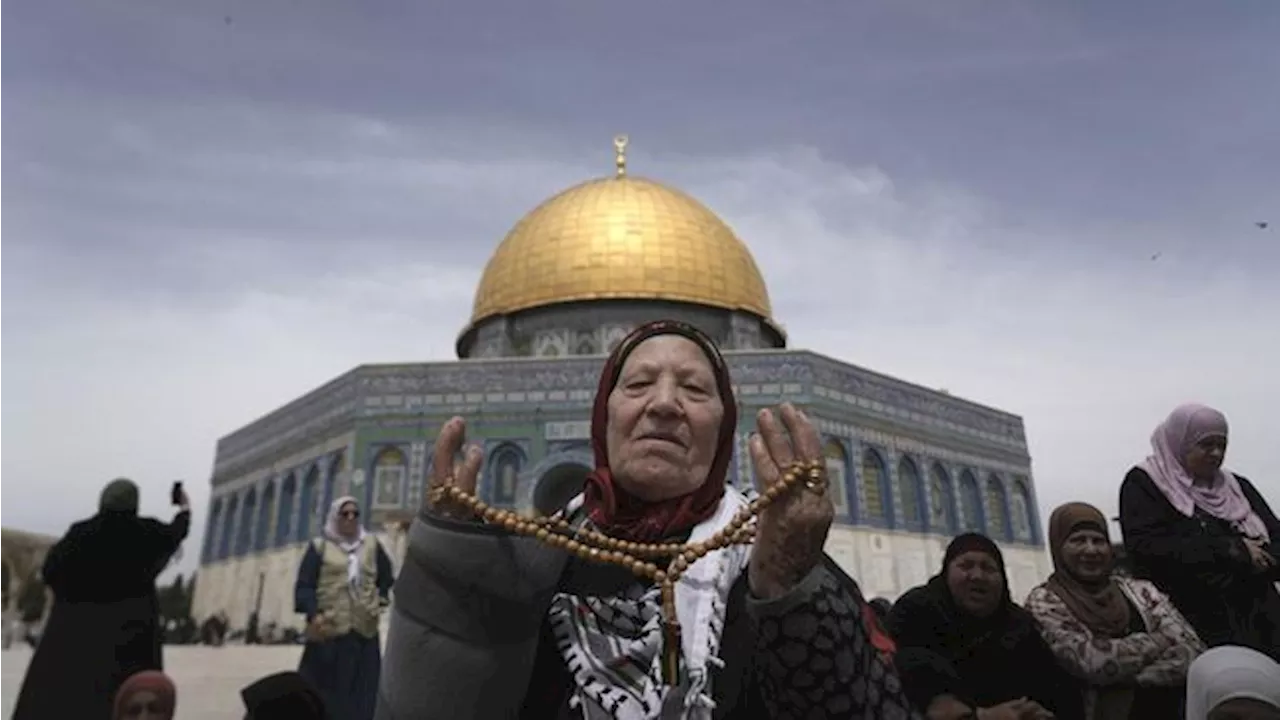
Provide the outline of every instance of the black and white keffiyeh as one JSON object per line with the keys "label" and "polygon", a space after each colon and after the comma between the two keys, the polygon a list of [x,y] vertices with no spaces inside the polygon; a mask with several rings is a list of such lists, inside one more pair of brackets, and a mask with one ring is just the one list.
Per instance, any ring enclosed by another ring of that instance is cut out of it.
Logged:
{"label": "black and white keffiyeh", "polygon": [[[662,645],[659,587],[636,585],[631,593],[609,598],[582,597],[558,592],[548,614],[559,650],[574,681],[570,706],[580,709],[585,720],[701,720],[710,719],[714,705],[710,684],[710,668],[724,665],[718,656],[729,590],[747,566],[751,546],[738,545],[712,551],[690,566],[675,586],[676,612],[681,629],[682,681],[678,687],[667,687],[661,682],[660,659]],[[730,486],[713,516],[692,529],[688,542],[706,540],[728,524],[747,500]],[[584,498],[578,496],[565,508],[568,516],[580,509]]]}

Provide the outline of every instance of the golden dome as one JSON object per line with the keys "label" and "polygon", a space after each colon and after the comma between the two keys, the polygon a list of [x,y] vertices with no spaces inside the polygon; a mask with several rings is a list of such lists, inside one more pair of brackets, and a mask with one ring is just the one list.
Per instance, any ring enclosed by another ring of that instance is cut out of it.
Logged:
{"label": "golden dome", "polygon": [[772,311],[764,281],[748,249],[722,220],[696,200],[682,192],[650,180],[625,175],[625,139],[618,138],[618,176],[591,180],[566,190],[539,205],[514,226],[489,260],[478,286],[470,325],[490,317],[558,303],[607,299],[655,299],[684,302],[752,313],[768,321]]}

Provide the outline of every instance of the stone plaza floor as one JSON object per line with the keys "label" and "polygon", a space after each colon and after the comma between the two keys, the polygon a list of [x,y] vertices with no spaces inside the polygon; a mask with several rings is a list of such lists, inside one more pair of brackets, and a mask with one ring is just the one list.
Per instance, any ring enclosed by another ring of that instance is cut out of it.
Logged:
{"label": "stone plaza floor", "polygon": [[[228,645],[221,647],[191,646],[166,646],[164,652],[166,671],[173,679],[177,687],[178,698],[176,720],[237,720],[244,716],[244,707],[239,695],[241,689],[256,679],[281,670],[296,669],[301,653],[301,646],[257,646]],[[20,648],[16,646],[0,654],[2,669],[1,718],[10,718],[31,652],[25,645]]]}

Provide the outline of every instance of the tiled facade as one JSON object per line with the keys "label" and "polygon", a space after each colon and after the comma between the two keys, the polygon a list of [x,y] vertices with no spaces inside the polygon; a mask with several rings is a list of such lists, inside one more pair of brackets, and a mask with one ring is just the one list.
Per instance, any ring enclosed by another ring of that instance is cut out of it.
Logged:
{"label": "tiled facade", "polygon": [[[603,357],[577,357],[546,359],[505,359],[359,367],[219,442],[202,561],[206,568],[287,553],[318,532],[323,508],[341,492],[360,496],[369,510],[362,516],[373,530],[409,516],[419,504],[432,460],[430,443],[443,422],[455,414],[468,418],[469,440],[481,444],[487,456],[480,492],[492,504],[530,508],[540,479],[557,476],[580,477],[591,464],[587,419]],[[1040,553],[1041,535],[1023,425],[1020,418],[803,350],[727,351],[742,417],[730,480],[743,487],[753,481],[744,443],[758,409],[788,400],[806,406],[825,436],[839,526],[853,530],[934,537],[940,542],[964,529],[984,529],[1006,546]]]}

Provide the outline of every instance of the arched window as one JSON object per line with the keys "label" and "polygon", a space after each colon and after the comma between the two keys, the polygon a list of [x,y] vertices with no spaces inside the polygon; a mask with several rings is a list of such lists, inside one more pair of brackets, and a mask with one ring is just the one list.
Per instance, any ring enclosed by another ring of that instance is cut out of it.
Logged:
{"label": "arched window", "polygon": [[965,469],[960,476],[959,487],[962,516],[961,523],[965,531],[972,532],[983,532],[984,520],[982,509],[982,495],[975,477],[971,470]]}
{"label": "arched window", "polygon": [[282,547],[290,541],[296,505],[297,485],[296,476],[291,472],[282,480],[277,512],[275,543],[276,547]]}
{"label": "arched window", "polygon": [[532,510],[539,515],[551,515],[565,508],[567,504],[582,492],[587,476],[591,471],[587,465],[579,463],[576,459],[569,458],[558,462],[544,471],[539,478],[533,480],[532,499]]}
{"label": "arched window", "polygon": [[406,463],[404,454],[397,447],[386,447],[380,451],[375,460],[373,476],[373,507],[378,508],[397,508],[402,506],[404,498],[406,473]]}
{"label": "arched window", "polygon": [[1005,540],[1009,538],[1010,532],[1009,521],[1004,486],[1000,479],[994,472],[988,475],[985,489],[987,528],[988,535],[995,539]]}
{"label": "arched window", "polygon": [[941,463],[934,463],[930,473],[930,530],[953,534],[957,528],[954,515],[954,499],[950,478]]}
{"label": "arched window", "polygon": [[234,552],[237,557],[247,554],[250,550],[253,530],[256,518],[257,496],[256,489],[251,488],[245,495],[245,499],[241,509],[241,517],[238,525]]}
{"label": "arched window", "polygon": [[616,326],[608,329],[605,334],[603,353],[612,353],[620,342],[625,338],[629,331],[625,328]]}
{"label": "arched window", "polygon": [[1032,504],[1026,478],[1016,475],[1013,482],[1012,503],[1012,523],[1015,541],[1033,543],[1034,524],[1032,517]]}
{"label": "arched window", "polygon": [[336,498],[336,489],[338,485],[340,476],[346,469],[346,457],[345,452],[340,450],[333,455],[329,467],[329,472],[325,478],[320,506],[326,513],[329,507]]}
{"label": "arched window", "polygon": [[593,355],[598,353],[595,336],[587,333],[584,333],[578,338],[576,352],[577,355]]}
{"label": "arched window", "polygon": [[504,507],[511,507],[515,505],[519,488],[519,475],[521,467],[521,454],[515,447],[505,446],[493,453],[490,464],[491,470],[491,498],[494,505]]}
{"label": "arched window", "polygon": [[218,560],[229,558],[233,545],[233,535],[236,523],[238,506],[238,495],[232,494],[226,504],[222,521],[222,531],[219,538]]}
{"label": "arched window", "polygon": [[275,511],[276,495],[276,490],[274,482],[269,481],[264,492],[261,504],[257,512],[257,517],[253,543],[255,552],[267,549],[270,545],[271,538],[269,536],[271,519]]}
{"label": "arched window", "polygon": [[222,513],[222,498],[215,498],[212,504],[207,523],[207,527],[202,549],[202,564],[206,564],[215,560],[217,546],[216,541]]}
{"label": "arched window", "polygon": [[863,449],[861,466],[863,490],[866,503],[862,510],[863,518],[875,522],[889,522],[892,517],[891,501],[886,491],[888,485],[886,468],[882,456],[873,448],[867,447]]}
{"label": "arched window", "polygon": [[318,507],[318,470],[313,465],[308,471],[302,484],[299,501],[298,519],[295,538],[299,542],[306,542],[310,540],[313,533],[320,533],[322,520],[317,520],[319,512]]}
{"label": "arched window", "polygon": [[847,458],[844,448],[840,442],[834,439],[829,439],[824,446],[824,453],[828,477],[828,494],[833,504],[836,518],[847,518],[849,514],[848,499],[848,483]]}
{"label": "arched window", "polygon": [[897,471],[898,494],[902,505],[902,513],[905,524],[912,529],[924,527],[924,512],[920,474],[916,465],[908,456],[902,456],[899,461]]}

